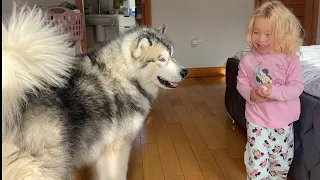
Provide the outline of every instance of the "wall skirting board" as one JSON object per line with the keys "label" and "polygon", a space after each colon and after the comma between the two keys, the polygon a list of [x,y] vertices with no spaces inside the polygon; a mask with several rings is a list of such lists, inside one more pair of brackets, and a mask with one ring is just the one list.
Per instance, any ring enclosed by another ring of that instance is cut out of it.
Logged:
{"label": "wall skirting board", "polygon": [[190,78],[201,77],[218,76],[224,76],[225,74],[225,67],[203,67],[201,68],[186,68],[188,69],[188,73],[187,77]]}

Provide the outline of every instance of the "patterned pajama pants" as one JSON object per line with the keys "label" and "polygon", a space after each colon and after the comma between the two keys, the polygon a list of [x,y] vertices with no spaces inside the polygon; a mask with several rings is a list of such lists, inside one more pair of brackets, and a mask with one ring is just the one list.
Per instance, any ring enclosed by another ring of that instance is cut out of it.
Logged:
{"label": "patterned pajama pants", "polygon": [[246,166],[247,176],[247,180],[286,180],[290,166],[292,162],[294,151],[294,136],[293,127],[292,123],[285,127],[277,129],[271,129],[265,128],[250,122],[247,122],[247,141],[246,150],[244,154],[244,161]]}

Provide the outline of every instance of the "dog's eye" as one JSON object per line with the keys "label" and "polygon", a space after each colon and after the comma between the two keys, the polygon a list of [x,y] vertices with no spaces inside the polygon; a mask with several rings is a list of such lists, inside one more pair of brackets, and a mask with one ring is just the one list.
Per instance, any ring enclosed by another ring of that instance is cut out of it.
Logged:
{"label": "dog's eye", "polygon": [[167,61],[163,58],[160,58],[159,60],[160,62],[164,62]]}

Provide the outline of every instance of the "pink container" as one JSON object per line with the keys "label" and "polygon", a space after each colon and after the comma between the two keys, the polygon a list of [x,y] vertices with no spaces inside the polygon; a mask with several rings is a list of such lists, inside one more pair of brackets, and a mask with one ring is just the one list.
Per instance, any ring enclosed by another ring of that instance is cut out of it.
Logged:
{"label": "pink container", "polygon": [[52,20],[54,21],[54,25],[58,25],[61,27],[60,30],[61,33],[68,33],[70,36],[70,40],[76,41],[81,40],[83,39],[84,25],[84,14],[75,12],[74,11],[67,8],[57,6],[47,7],[46,11],[48,15],[48,20]]}

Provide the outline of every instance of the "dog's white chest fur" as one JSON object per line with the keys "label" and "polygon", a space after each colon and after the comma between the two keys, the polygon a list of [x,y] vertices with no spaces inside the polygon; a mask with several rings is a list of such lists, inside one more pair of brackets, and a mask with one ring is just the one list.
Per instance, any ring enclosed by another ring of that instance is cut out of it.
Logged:
{"label": "dog's white chest fur", "polygon": [[76,151],[74,160],[77,167],[80,167],[91,164],[96,161],[100,158],[102,154],[109,150],[111,151],[115,148],[120,144],[122,144],[126,146],[131,147],[131,142],[136,136],[139,132],[144,122],[146,117],[137,112],[131,116],[129,116],[120,120],[118,118],[116,122],[123,122],[107,128],[103,133],[102,141],[96,141],[97,143],[93,145],[89,151]]}
{"label": "dog's white chest fur", "polygon": [[116,120],[120,123],[112,127],[112,130],[108,129],[105,134],[105,141],[104,141],[107,146],[112,146],[115,140],[116,141],[120,139],[127,138],[134,136],[137,134],[142,126],[145,119],[145,116],[141,115],[141,114],[137,112],[134,114],[126,117],[121,120],[118,119]]}

